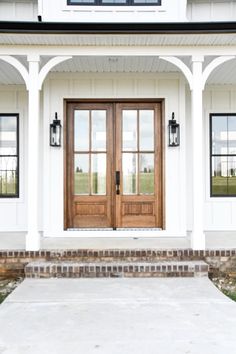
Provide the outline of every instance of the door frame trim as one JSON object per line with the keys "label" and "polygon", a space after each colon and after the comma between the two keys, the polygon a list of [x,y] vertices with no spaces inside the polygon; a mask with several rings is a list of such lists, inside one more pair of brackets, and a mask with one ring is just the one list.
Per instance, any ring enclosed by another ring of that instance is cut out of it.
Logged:
{"label": "door frame trim", "polygon": [[[63,187],[64,201],[63,205],[64,209],[64,217],[63,230],[69,232],[76,232],[68,229],[68,186],[67,157],[68,143],[67,132],[67,128],[68,120],[67,122],[68,112],[68,105],[71,103],[97,103],[114,103],[114,105],[117,103],[160,103],[161,105],[161,155],[161,172],[162,170],[161,179],[162,177],[161,183],[162,189],[161,210],[162,230],[164,231],[166,227],[166,222],[165,199],[166,201],[165,192],[165,98],[160,98],[156,99],[152,98],[148,99],[148,98],[143,99],[135,98],[120,98],[116,99],[112,98],[93,99],[85,98],[87,99],[75,98],[64,98],[63,103],[63,161],[64,168],[63,169],[63,180],[64,184]],[[118,231],[112,231],[117,233]]]}

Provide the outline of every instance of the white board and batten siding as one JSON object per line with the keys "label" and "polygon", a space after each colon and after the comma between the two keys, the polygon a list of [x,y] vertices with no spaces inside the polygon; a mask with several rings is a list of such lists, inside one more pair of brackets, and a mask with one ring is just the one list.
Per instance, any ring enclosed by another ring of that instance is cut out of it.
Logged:
{"label": "white board and batten siding", "polygon": [[162,0],[161,6],[98,6],[71,6],[67,5],[67,0],[0,0],[0,21],[38,21],[38,15],[42,16],[42,21],[69,22],[110,22],[112,17],[112,22],[161,22],[206,21],[231,21],[236,19],[236,2],[232,0]]}
{"label": "white board and batten siding", "polygon": [[42,6],[41,5],[42,13],[39,14],[42,15],[43,21],[78,22],[112,22],[124,22],[165,22],[186,21],[186,0],[162,0],[160,6],[114,6],[116,5],[108,6],[85,6],[67,5],[67,0],[56,0],[58,1],[41,0]]}
{"label": "white board and batten siding", "polygon": [[37,0],[1,0],[0,3],[0,21],[37,21],[38,11],[38,4]]}
{"label": "white board and batten siding", "polygon": [[210,197],[210,169],[209,165],[210,161],[209,154],[209,113],[235,113],[236,116],[236,86],[230,85],[225,85],[223,86],[207,86],[204,95],[204,109],[205,125],[204,123],[205,131],[205,143],[206,141],[205,149],[206,153],[205,156],[205,183],[206,181],[205,190],[205,229],[214,231],[232,230],[236,229],[236,197]]}
{"label": "white board and batten siding", "polygon": [[23,85],[22,86],[5,85],[0,87],[0,113],[17,113],[20,115],[19,124],[20,146],[19,145],[20,157],[20,198],[0,198],[0,231],[25,231],[27,226],[27,175],[26,170],[27,166],[26,151],[27,147],[25,143],[27,132],[27,94]]}
{"label": "white board and batten siding", "polygon": [[188,0],[187,9],[187,19],[190,21],[208,21],[206,22],[213,21],[235,21],[236,15],[236,4],[235,0]]}
{"label": "white board and batten siding", "polygon": [[[2,85],[0,88],[0,114],[8,113],[19,114],[19,198],[0,198],[0,232],[3,231],[7,232],[16,231],[18,232],[27,230],[27,187],[28,183],[27,176],[27,159],[28,151],[27,147],[28,123],[28,95],[24,85]],[[39,226],[42,231],[43,228],[42,216],[43,204],[42,194],[43,186],[43,163],[42,154],[40,154],[39,163],[40,168],[39,183]],[[42,123],[43,119],[41,115],[40,126],[40,146],[42,146]]]}

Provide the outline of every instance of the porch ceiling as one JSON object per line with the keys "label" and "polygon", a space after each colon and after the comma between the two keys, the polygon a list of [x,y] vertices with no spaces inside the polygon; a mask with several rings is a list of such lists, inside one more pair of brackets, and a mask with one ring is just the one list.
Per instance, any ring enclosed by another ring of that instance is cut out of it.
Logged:
{"label": "porch ceiling", "polygon": [[[74,73],[78,72],[85,73],[150,73],[180,73],[179,69],[173,65],[165,61],[153,56],[145,57],[105,57],[75,57],[72,59],[62,63],[53,68],[51,72],[58,73]],[[236,84],[236,58],[222,65],[214,71],[208,79],[207,84]],[[19,84],[25,84],[22,78],[15,68],[0,60],[0,84],[4,85]],[[186,65],[190,65],[190,57],[181,57]],[[26,57],[17,57],[26,67],[27,64]],[[44,65],[51,57],[42,57],[41,65]],[[214,57],[206,57],[205,65],[211,61]]]}
{"label": "porch ceiling", "polygon": [[149,46],[153,45],[160,46],[169,46],[173,45],[178,46],[209,46],[236,45],[236,34],[234,33],[188,34],[131,34],[114,35],[110,34],[102,35],[104,34],[71,34],[67,35],[59,34],[38,34],[22,33],[18,34],[12,33],[0,33],[0,44],[9,45],[60,45],[67,46],[71,45],[80,46],[118,46],[122,45],[127,46]]}

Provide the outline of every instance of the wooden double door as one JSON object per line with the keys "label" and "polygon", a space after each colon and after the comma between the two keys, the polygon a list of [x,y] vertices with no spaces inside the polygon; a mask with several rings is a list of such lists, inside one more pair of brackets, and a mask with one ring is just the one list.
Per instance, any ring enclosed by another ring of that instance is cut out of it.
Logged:
{"label": "wooden double door", "polygon": [[137,103],[133,102],[115,103],[83,103],[75,102],[67,102],[65,154],[65,228],[151,228],[162,227],[162,162],[161,103]]}

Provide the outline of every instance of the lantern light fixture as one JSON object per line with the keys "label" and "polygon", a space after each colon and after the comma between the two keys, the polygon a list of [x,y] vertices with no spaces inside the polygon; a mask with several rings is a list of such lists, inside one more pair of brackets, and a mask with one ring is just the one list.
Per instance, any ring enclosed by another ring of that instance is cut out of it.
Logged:
{"label": "lantern light fixture", "polygon": [[180,125],[176,122],[175,118],[175,114],[176,113],[172,112],[172,119],[170,120],[169,121],[168,129],[169,133],[169,146],[172,147],[176,147],[180,145]]}
{"label": "lantern light fixture", "polygon": [[55,112],[55,120],[54,118],[53,123],[50,124],[50,146],[56,147],[60,147],[61,145],[61,131],[62,129],[61,122],[58,118],[57,112]]}

